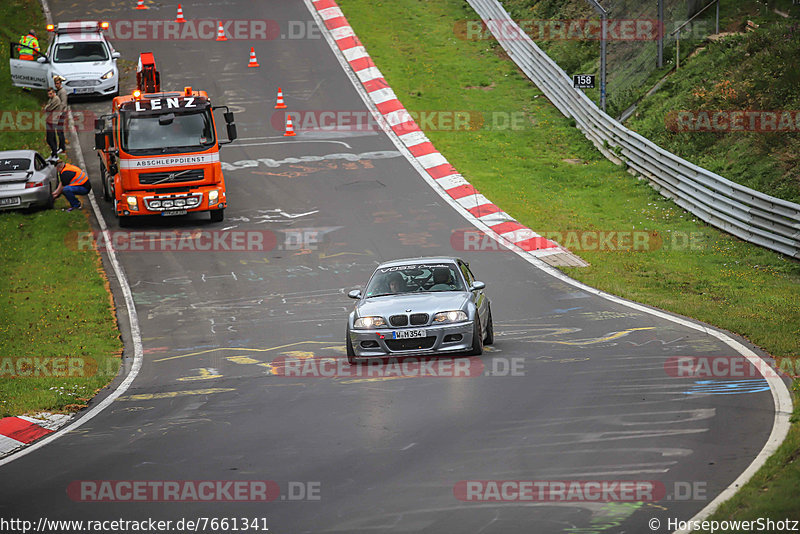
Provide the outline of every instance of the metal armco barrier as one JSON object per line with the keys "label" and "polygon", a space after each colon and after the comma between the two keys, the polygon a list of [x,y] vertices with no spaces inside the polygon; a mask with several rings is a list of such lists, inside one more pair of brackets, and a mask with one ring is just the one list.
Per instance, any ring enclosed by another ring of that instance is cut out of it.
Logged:
{"label": "metal armco barrier", "polygon": [[672,154],[632,131],[604,113],[581,91],[573,88],[571,78],[518,27],[497,0],[467,0],[492,32],[499,28],[503,34],[495,37],[512,59],[564,115],[575,120],[576,125],[593,144],[612,161],[624,163],[631,170],[647,178],[660,193],[705,222],[742,239],[800,260],[800,205],[770,196],[735,183]]}

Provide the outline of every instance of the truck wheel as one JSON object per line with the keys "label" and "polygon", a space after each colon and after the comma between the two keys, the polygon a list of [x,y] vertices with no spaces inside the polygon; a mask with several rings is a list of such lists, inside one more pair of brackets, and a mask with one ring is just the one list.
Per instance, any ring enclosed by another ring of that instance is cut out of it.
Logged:
{"label": "truck wheel", "polygon": [[108,186],[108,176],[104,164],[101,163],[100,167],[101,179],[103,186],[103,198],[106,202],[111,200],[111,195]]}
{"label": "truck wheel", "polygon": [[212,222],[222,222],[224,219],[224,208],[222,209],[214,210],[210,212],[211,223]]}

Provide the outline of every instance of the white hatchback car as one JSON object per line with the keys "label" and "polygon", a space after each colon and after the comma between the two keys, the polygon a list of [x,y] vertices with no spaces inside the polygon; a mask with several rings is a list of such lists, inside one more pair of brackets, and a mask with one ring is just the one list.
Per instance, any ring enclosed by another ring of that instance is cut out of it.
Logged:
{"label": "white hatchback car", "polygon": [[[34,52],[34,61],[19,59],[20,44],[11,42],[10,71],[13,85],[20,87],[46,89],[54,86],[53,77],[59,75],[66,79],[64,85],[69,95],[83,95],[116,96],[119,92],[119,74],[117,63],[120,53],[115,51],[103,32],[109,24],[93,21],[61,23],[47,28],[54,34],[45,54]],[[24,47],[23,52],[28,54],[28,49]]]}

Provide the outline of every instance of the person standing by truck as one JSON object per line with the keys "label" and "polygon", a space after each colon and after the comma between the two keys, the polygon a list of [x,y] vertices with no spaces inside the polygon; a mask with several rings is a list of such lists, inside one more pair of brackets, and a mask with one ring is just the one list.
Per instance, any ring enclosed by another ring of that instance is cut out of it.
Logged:
{"label": "person standing by truck", "polygon": [[61,76],[57,75],[53,77],[56,94],[59,98],[61,104],[60,109],[61,112],[56,125],[56,131],[58,143],[58,153],[66,152],[65,126],[68,115],[68,95],[66,90],[62,84],[66,79]]}
{"label": "person standing by truck", "polygon": [[71,205],[66,211],[71,211],[82,208],[82,203],[74,197],[77,195],[88,195],[91,190],[91,183],[86,172],[75,166],[61,160],[56,164],[56,168],[60,182],[53,194],[53,198],[56,199],[63,193]]}
{"label": "person standing by truck", "polygon": [[35,32],[32,28],[27,34],[20,37],[19,42],[20,46],[18,46],[18,58],[21,60],[34,61],[34,51],[39,52],[40,50],[37,37]]}
{"label": "person standing by truck", "polygon": [[58,146],[56,134],[56,130],[60,114],[61,102],[54,89],[50,88],[47,92],[48,100],[41,110],[45,113],[46,133],[46,141],[51,150],[51,157],[56,157],[58,153]]}

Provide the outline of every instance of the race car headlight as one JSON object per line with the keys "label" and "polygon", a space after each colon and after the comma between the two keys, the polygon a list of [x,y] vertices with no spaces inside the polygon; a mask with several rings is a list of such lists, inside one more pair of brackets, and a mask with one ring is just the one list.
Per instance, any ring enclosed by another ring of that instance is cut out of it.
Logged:
{"label": "race car headlight", "polygon": [[433,322],[436,323],[453,323],[465,321],[467,320],[467,314],[463,311],[450,311],[440,312],[434,315]]}
{"label": "race car headlight", "polygon": [[219,199],[219,191],[217,190],[211,190],[208,195],[208,202],[209,206],[217,204],[217,203]]}
{"label": "race car headlight", "polygon": [[114,76],[114,72],[113,69],[105,73],[101,78],[102,80],[106,80],[111,78]]}
{"label": "race car headlight", "polygon": [[386,321],[382,317],[376,316],[367,316],[356,319],[354,323],[354,328],[361,329],[366,329],[379,328],[386,327]]}

